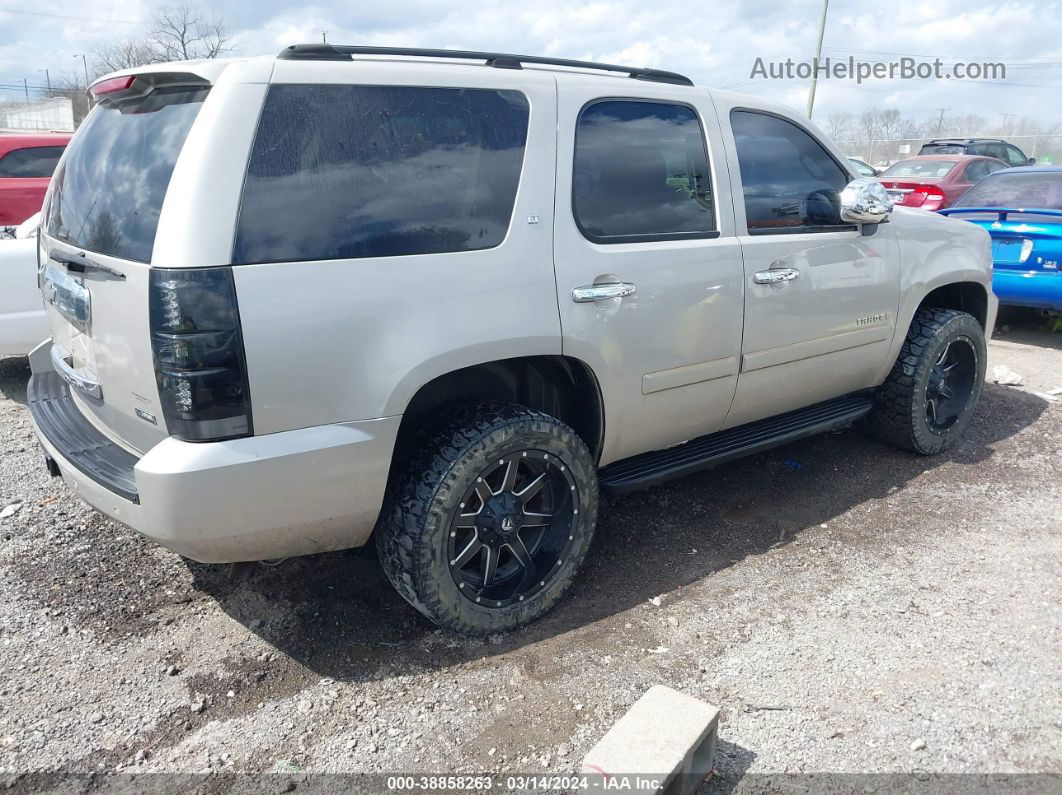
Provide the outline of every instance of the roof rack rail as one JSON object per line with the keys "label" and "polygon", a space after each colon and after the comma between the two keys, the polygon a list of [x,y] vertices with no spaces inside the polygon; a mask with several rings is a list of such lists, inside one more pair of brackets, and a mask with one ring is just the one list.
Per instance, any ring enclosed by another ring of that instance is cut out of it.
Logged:
{"label": "roof rack rail", "polygon": [[498,53],[456,50],[365,46],[350,46],[321,43],[292,45],[281,51],[277,58],[289,60],[346,60],[352,55],[373,55],[482,60],[489,66],[497,68],[521,69],[523,64],[547,65],[625,73],[635,79],[680,85],[692,86],[693,82],[685,76],[672,72],[641,67],[631,67],[587,61]]}

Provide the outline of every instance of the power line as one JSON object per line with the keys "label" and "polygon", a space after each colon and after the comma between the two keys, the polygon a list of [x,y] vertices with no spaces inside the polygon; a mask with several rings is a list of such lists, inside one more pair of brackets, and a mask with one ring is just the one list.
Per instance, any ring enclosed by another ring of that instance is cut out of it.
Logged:
{"label": "power line", "polygon": [[14,90],[23,91],[27,86],[30,91],[46,91],[50,90],[53,92],[81,92],[85,90],[84,88],[71,88],[53,87],[50,89],[44,85],[27,83],[25,87],[22,83],[0,83],[0,89],[9,90]]}
{"label": "power line", "polygon": [[[836,47],[824,47],[824,49],[855,53],[892,55],[929,58],[939,58],[942,60],[952,60],[968,62],[972,58],[978,58],[978,56],[949,56],[933,54],[902,52]],[[1030,61],[1023,59],[1007,59],[1017,64],[1026,64],[1035,65],[1039,63],[1044,63],[1055,64],[1062,63],[1062,61]],[[979,60],[988,60],[988,58],[981,56]],[[990,56],[997,59],[1001,56]]]}
{"label": "power line", "polygon": [[86,21],[138,25],[143,24],[143,20],[132,20],[92,17],[80,16],[28,10],[7,8],[0,8],[0,13],[8,13],[81,21]]}

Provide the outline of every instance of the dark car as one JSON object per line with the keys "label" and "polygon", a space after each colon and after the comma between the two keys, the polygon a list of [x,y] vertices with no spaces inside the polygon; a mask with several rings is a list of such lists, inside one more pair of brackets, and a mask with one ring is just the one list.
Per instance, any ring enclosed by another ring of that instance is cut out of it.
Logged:
{"label": "dark car", "polygon": [[896,204],[933,211],[948,207],[972,186],[995,171],[1006,169],[1008,164],[993,158],[955,154],[951,155],[920,155],[894,164],[880,174],[878,178]]}
{"label": "dark car", "polygon": [[53,172],[73,133],[34,133],[0,133],[0,228],[16,226],[39,211]]}
{"label": "dark car", "polygon": [[1001,139],[993,138],[947,138],[932,140],[922,146],[918,155],[941,155],[964,154],[991,157],[1002,161],[1012,167],[1018,167],[1035,164],[1035,158],[1028,157],[1016,146]]}

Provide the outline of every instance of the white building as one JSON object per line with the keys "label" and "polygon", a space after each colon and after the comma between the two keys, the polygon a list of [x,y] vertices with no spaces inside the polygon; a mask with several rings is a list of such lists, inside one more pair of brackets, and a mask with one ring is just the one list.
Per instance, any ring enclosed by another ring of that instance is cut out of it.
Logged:
{"label": "white building", "polygon": [[0,107],[0,129],[23,131],[41,130],[62,131],[73,131],[75,128],[72,102],[68,97],[55,97],[12,106]]}

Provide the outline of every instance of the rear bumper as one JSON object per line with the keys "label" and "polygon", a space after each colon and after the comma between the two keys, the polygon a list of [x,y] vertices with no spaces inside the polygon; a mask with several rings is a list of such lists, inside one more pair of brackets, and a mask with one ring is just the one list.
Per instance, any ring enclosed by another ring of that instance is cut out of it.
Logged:
{"label": "rear bumper", "polygon": [[215,443],[187,443],[168,437],[139,458],[102,435],[69,398],[67,386],[49,369],[46,343],[32,355],[29,403],[37,436],[48,457],[54,460],[65,482],[94,508],[175,552],[198,561],[215,563],[279,558],[359,546],[367,542],[381,507],[400,417],[323,426]]}
{"label": "rear bumper", "polygon": [[997,268],[993,276],[993,289],[1001,304],[1062,311],[1062,271],[1022,271]]}

